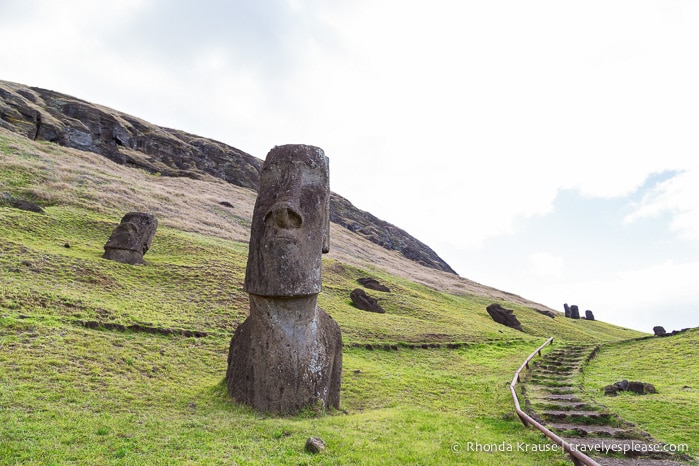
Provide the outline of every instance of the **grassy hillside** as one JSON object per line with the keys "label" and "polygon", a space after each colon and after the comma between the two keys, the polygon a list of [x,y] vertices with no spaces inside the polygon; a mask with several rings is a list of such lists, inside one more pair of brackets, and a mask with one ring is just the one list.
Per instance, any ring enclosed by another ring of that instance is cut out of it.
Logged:
{"label": "grassy hillside", "polygon": [[[583,385],[588,396],[628,420],[635,423],[642,429],[653,434],[657,439],[669,444],[688,444],[694,457],[699,454],[699,403],[699,328],[675,336],[614,343],[603,346],[597,355],[583,370]],[[648,395],[639,395],[629,392],[622,392],[616,397],[604,396],[600,388],[624,380],[652,383],[659,393]]]}
{"label": "grassy hillside", "polygon": [[[0,464],[238,464],[567,464],[559,453],[469,452],[466,443],[541,442],[541,437],[514,419],[507,384],[523,359],[549,335],[564,341],[615,341],[643,334],[604,323],[545,317],[528,300],[415,265],[337,227],[331,231],[332,253],[325,261],[320,305],[341,324],[345,345],[341,411],[321,417],[311,411],[287,420],[263,416],[228,400],[222,387],[230,335],[247,314],[247,299],[242,286],[254,192],[212,179],[166,178],[114,164],[94,154],[33,142],[0,130],[0,244]],[[161,222],[145,266],[129,266],[101,259],[103,245],[123,214],[132,210],[150,211]],[[350,303],[349,292],[357,287],[356,278],[373,276],[391,288],[391,294],[374,293],[388,313],[376,315],[357,310]],[[495,324],[484,309],[498,299],[515,311],[526,333]],[[9,208],[11,198],[31,199],[45,206],[45,215]],[[313,434],[325,439],[329,448],[317,457],[303,452],[304,440]],[[415,344],[460,343],[459,348],[411,349]],[[398,350],[367,350],[366,345],[394,345]],[[220,201],[232,202],[234,208],[221,207]]]}

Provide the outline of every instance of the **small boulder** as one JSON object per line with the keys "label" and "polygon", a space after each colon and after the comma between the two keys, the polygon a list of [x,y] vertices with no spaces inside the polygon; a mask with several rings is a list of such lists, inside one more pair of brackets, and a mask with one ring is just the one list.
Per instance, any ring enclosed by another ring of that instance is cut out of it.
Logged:
{"label": "small boulder", "polygon": [[537,312],[553,319],[556,317],[555,313],[551,311],[545,310],[533,309]]}
{"label": "small boulder", "polygon": [[390,289],[376,280],[372,278],[360,278],[356,281],[366,288],[371,289],[377,291],[386,292],[390,292]]}
{"label": "small boulder", "polygon": [[42,207],[34,203],[24,200],[20,199],[16,199],[11,201],[11,206],[15,208],[20,210],[29,211],[42,214],[45,213]]}
{"label": "small boulder", "polygon": [[311,437],[307,439],[305,446],[305,450],[311,453],[315,454],[319,453],[325,449],[325,442],[321,439],[317,437]]}
{"label": "small boulder", "polygon": [[616,385],[608,385],[602,388],[602,391],[603,389],[605,395],[608,396],[617,396],[617,391],[618,393],[619,389]]}
{"label": "small boulder", "polygon": [[639,394],[644,394],[644,383],[642,382],[633,381],[628,383],[627,391],[630,391]]}
{"label": "small boulder", "polygon": [[629,383],[628,381],[624,379],[624,380],[616,382],[613,384],[618,390],[623,391],[628,389]]}
{"label": "small boulder", "polygon": [[653,326],[654,335],[657,336],[666,336],[667,334],[666,330],[661,326],[655,326],[654,328]]}
{"label": "small boulder", "polygon": [[380,313],[385,313],[385,310],[379,305],[378,300],[367,295],[365,291],[359,288],[357,288],[350,293],[350,297],[354,305],[359,309],[364,310],[369,312]]}
{"label": "small boulder", "polygon": [[493,303],[486,308],[488,313],[494,321],[501,324],[520,331],[523,331],[521,324],[518,320],[514,314],[512,310],[506,309],[497,303]]}
{"label": "small boulder", "polygon": [[643,386],[644,386],[643,393],[646,394],[656,394],[658,393],[656,388],[655,388],[653,384],[648,383],[644,383]]}
{"label": "small boulder", "polygon": [[593,321],[595,320],[593,312],[590,310],[586,310],[585,313],[585,319],[588,320]]}

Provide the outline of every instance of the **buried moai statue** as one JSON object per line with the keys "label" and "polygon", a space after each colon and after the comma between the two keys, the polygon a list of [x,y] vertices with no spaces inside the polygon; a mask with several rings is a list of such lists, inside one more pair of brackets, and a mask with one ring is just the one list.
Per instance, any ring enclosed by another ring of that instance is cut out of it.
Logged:
{"label": "buried moai statue", "polygon": [[130,212],[123,217],[120,223],[113,231],[104,247],[105,252],[102,257],[108,259],[132,265],[140,264],[144,264],[143,257],[149,249],[156,232],[158,224],[157,220],[152,214],[137,212]]}
{"label": "buried moai statue", "polygon": [[339,408],[342,361],[342,337],[338,324],[316,304],[321,288],[321,254],[329,251],[329,184],[328,159],[320,148],[303,145],[285,145],[273,148],[267,156],[261,172],[259,193],[254,207],[248,260],[244,285],[250,301],[250,316],[236,329],[230,345],[226,378],[228,394],[240,402],[250,405],[259,410],[279,414],[294,414],[305,407],[324,408]]}

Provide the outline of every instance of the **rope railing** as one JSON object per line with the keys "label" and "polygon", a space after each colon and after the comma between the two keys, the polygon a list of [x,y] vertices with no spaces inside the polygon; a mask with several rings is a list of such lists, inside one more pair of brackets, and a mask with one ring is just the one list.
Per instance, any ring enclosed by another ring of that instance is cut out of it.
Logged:
{"label": "rope railing", "polygon": [[520,374],[525,368],[529,368],[529,363],[537,354],[541,357],[541,350],[546,346],[552,343],[555,338],[551,337],[537,349],[529,355],[516,372],[510,385],[510,389],[513,399],[516,413],[525,427],[530,425],[541,431],[544,435],[564,449],[569,455],[575,466],[601,466],[596,461],[574,448],[573,446],[538,422],[522,410],[516,392],[515,387],[520,381]]}

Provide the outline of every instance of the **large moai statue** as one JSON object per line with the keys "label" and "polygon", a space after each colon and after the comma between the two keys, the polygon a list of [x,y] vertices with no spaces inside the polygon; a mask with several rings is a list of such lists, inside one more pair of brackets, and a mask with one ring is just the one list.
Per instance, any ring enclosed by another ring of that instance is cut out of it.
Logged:
{"label": "large moai statue", "polygon": [[338,324],[316,304],[321,288],[321,255],[329,250],[329,182],[328,159],[320,148],[304,145],[285,145],[273,148],[267,156],[261,172],[259,193],[254,207],[248,260],[244,286],[250,301],[250,316],[236,329],[230,345],[226,378],[228,393],[238,401],[250,405],[259,410],[279,414],[293,414],[308,406],[339,409],[342,360],[342,337]]}
{"label": "large moai statue", "polygon": [[580,315],[579,308],[577,305],[571,305],[570,308],[570,318],[575,319],[580,319]]}
{"label": "large moai statue", "polygon": [[566,318],[570,318],[571,317],[571,313],[569,305],[566,302],[564,305],[564,315]]}
{"label": "large moai statue", "polygon": [[156,217],[151,214],[139,212],[130,212],[123,217],[120,223],[113,231],[104,247],[105,252],[102,257],[108,259],[132,265],[144,264],[143,257],[149,249],[156,232],[158,224]]}

